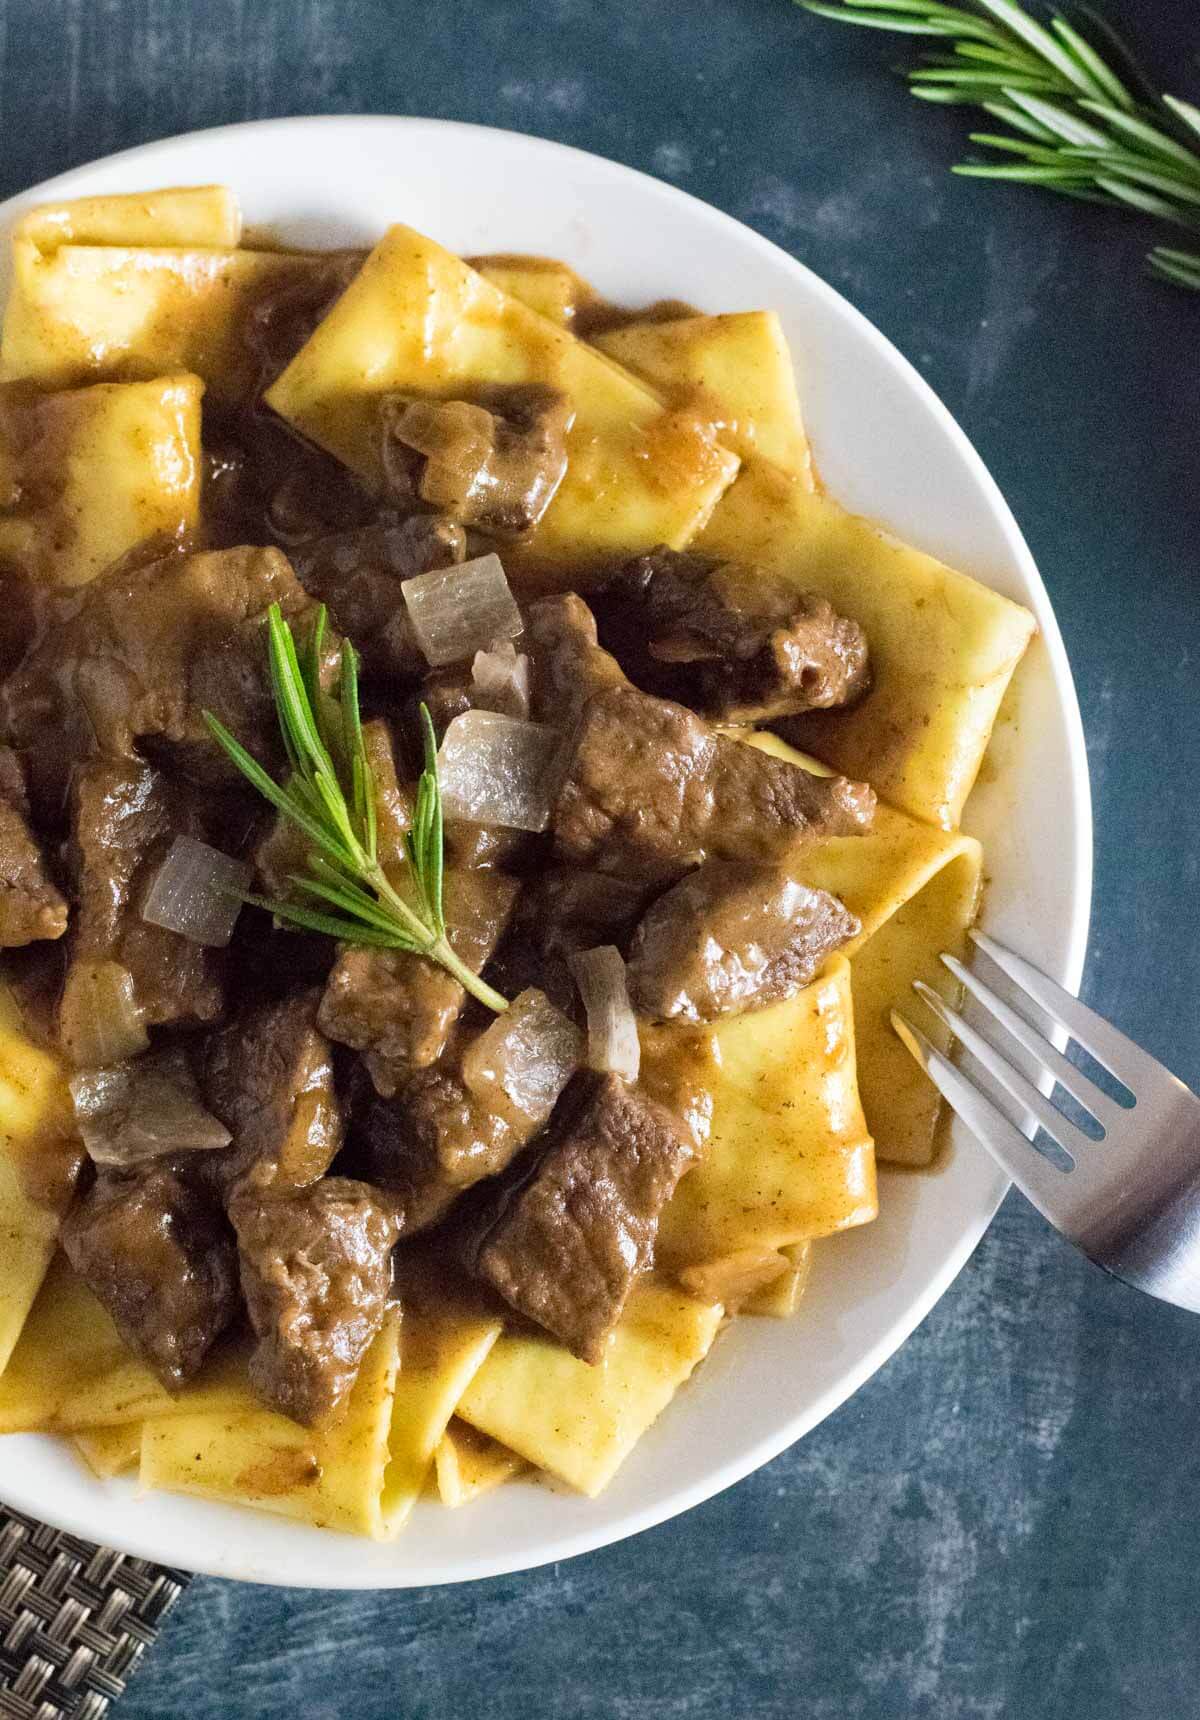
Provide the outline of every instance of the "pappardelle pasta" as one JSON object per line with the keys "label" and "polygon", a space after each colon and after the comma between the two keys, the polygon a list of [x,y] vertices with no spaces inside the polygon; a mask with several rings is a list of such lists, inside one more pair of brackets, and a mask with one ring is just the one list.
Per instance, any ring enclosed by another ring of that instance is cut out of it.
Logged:
{"label": "pappardelle pasta", "polygon": [[843,510],[817,481],[782,327],[770,311],[709,316],[679,302],[618,312],[561,262],[512,255],[465,260],[400,224],[367,252],[295,253],[243,245],[237,199],[222,187],[190,187],[34,209],[17,224],[0,356],[0,948],[0,1431],[61,1434],[103,1485],[119,1475],[385,1540],[427,1492],[453,1507],[544,1475],[594,1496],[690,1377],[732,1316],[803,1318],[803,1288],[835,1234],[877,1215],[876,1162],[928,1166],[938,1149],[938,1101],[887,1026],[916,977],[946,989],[938,952],[961,949],[978,904],[983,856],[958,826],[1003,696],[1034,629],[1026,610]]}

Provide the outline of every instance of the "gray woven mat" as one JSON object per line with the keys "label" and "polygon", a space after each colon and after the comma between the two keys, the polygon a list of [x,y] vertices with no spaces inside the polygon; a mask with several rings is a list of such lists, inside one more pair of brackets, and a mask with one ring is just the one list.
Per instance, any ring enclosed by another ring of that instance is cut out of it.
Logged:
{"label": "gray woven mat", "polygon": [[145,1648],[153,1641],[163,1618],[191,1579],[186,1573],[126,1556],[48,1527],[0,1505],[0,1720],[101,1720],[124,1689]]}

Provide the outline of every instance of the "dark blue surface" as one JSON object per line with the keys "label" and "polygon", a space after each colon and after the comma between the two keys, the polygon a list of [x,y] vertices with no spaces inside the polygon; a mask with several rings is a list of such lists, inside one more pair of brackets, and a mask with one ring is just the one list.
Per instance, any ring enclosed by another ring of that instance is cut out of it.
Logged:
{"label": "dark blue surface", "polygon": [[[1197,950],[1200,579],[1200,301],[1145,281],[1138,271],[1147,233],[1108,213],[947,177],[963,126],[954,114],[918,109],[886,74],[901,45],[817,22],[773,0],[0,0],[0,195],[112,150],[195,126],[310,110],[408,112],[482,121],[552,136],[668,177],[769,235],[842,289],[918,364],[981,450],[1025,528],[1059,612],[1085,712],[1097,817],[1097,891],[1086,993],[1194,1084],[1200,1081]],[[129,1720],[335,1720],[566,1717],[853,1720],[1167,1720],[1199,1714],[1200,1322],[1122,1290],[1093,1271],[1012,1198],[969,1267],[913,1340],[849,1405],[772,1466],[687,1517],[632,1542],[555,1569],[451,1591],[356,1597],[270,1591],[200,1581],[180,1605],[120,1711]],[[1109,15],[1136,32],[1158,78],[1196,100],[1200,20],[1193,0],[1110,0]]]}

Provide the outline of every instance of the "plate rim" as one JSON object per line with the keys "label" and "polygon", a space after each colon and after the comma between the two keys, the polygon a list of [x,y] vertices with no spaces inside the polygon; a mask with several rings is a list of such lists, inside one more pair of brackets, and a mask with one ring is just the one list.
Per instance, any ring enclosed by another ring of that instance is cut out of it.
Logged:
{"label": "plate rim", "polygon": [[[602,154],[523,131],[434,116],[367,113],[276,116],[190,130],[141,143],[72,167],[0,202],[0,228],[6,230],[25,208],[65,195],[92,195],[76,183],[97,170],[134,166],[172,148],[256,134],[356,128],[395,132],[397,128],[448,131],[481,141],[502,138],[556,156],[565,155],[633,178],[669,202],[696,207],[744,246],[749,244],[774,264],[798,275],[866,339],[947,432],[981,490],[1010,555],[1028,587],[1061,711],[1074,805],[1074,851],[1065,957],[1050,969],[1071,992],[1077,992],[1084,968],[1092,903],[1094,826],[1084,729],[1074,679],[1049,592],[1013,512],[974,444],[920,371],[862,311],[807,264],[731,214],[676,185]],[[688,1487],[629,1512],[619,1523],[581,1529],[549,1540],[536,1557],[466,1557],[459,1562],[471,1568],[428,1574],[374,1569],[313,1583],[312,1575],[273,1565],[268,1573],[247,1566],[242,1555],[196,1559],[164,1546],[162,1538],[133,1524],[120,1541],[120,1551],[207,1576],[281,1586],[347,1590],[436,1586],[520,1573],[620,1542],[680,1515],[740,1481],[785,1451],[852,1397],[909,1338],[949,1288],[985,1233],[1011,1184],[998,1177],[992,1200],[981,1205],[924,1290],[819,1400]],[[5,1476],[0,1480],[0,1499],[62,1530],[95,1541],[98,1532],[85,1513],[68,1509]],[[364,1554],[376,1546],[364,1540]]]}

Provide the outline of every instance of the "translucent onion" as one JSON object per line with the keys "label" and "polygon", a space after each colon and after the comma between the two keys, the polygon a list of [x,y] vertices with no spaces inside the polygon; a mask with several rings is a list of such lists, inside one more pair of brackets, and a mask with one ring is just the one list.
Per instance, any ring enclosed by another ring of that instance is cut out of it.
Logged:
{"label": "translucent onion", "polygon": [[629,1000],[625,962],[616,946],[606,945],[573,954],[571,963],[586,1011],[588,1024],[588,1064],[592,1069],[621,1076],[631,1082],[637,1079],[640,1067],[640,1043],[636,1020]]}
{"label": "translucent onion", "polygon": [[472,666],[472,703],[475,708],[487,710],[523,720],[528,719],[530,706],[530,659],[526,654],[517,652],[511,641],[490,650],[476,652]]}
{"label": "translucent onion", "polygon": [[563,1089],[581,1064],[584,1039],[578,1027],[539,990],[532,987],[520,993],[505,1011],[469,1046],[462,1059],[461,1074],[466,1087],[491,1110],[529,1129],[537,1130],[547,1122]]}
{"label": "translucent onion", "polygon": [[133,979],[128,969],[114,961],[78,960],[69,969],[59,1007],[59,1038],[68,1057],[78,1068],[96,1068],[114,1064],[143,1052],[150,1041],[136,1000]]}
{"label": "translucent onion", "polygon": [[401,587],[418,643],[431,666],[437,667],[472,658],[477,651],[487,651],[498,642],[516,637],[522,630],[523,621],[498,557],[494,553],[448,568],[405,579]]}
{"label": "translucent onion", "polygon": [[129,1169],[166,1154],[218,1150],[230,1144],[231,1132],[204,1107],[186,1055],[181,1049],[173,1048],[72,1077],[70,1084],[76,1119],[86,1150],[97,1165]]}
{"label": "translucent onion", "polygon": [[445,818],[528,831],[543,831],[548,825],[552,806],[560,785],[560,732],[553,727],[523,721],[490,711],[470,710],[456,717],[446,729],[437,759]]}
{"label": "translucent onion", "polygon": [[253,875],[253,868],[191,837],[177,836],[151,885],[142,912],[142,920],[178,934],[195,943],[211,947],[227,947],[242,905],[239,896],[248,889]]}

